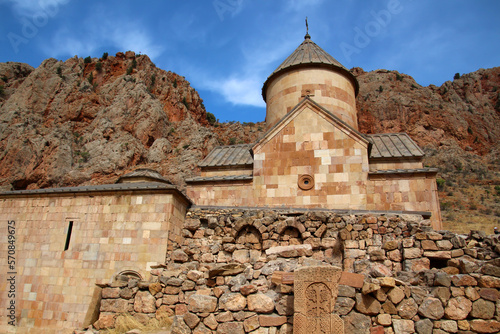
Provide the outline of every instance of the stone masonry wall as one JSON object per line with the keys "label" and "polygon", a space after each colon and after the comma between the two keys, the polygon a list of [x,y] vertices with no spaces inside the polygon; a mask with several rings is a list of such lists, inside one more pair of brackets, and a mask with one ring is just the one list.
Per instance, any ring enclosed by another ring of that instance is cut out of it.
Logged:
{"label": "stone masonry wall", "polygon": [[[163,261],[167,248],[168,232],[180,234],[186,210],[186,203],[176,195],[161,192],[113,191],[115,192],[55,194],[42,196],[36,195],[21,197],[7,196],[0,198],[0,234],[3,242],[0,251],[0,267],[4,278],[0,283],[0,333],[7,333],[14,329],[19,333],[71,333],[73,328],[84,325],[86,318],[91,312],[96,283],[109,282],[109,278],[123,271],[132,270],[147,278],[150,265]],[[15,221],[15,269],[17,273],[15,277],[16,328],[7,324],[10,284],[6,279],[7,273],[12,270],[8,263],[7,249],[8,221]],[[67,232],[72,221],[72,233]]]}
{"label": "stone masonry wall", "polygon": [[419,216],[352,215],[326,211],[297,212],[287,211],[192,209],[187,215],[183,231],[183,240],[167,255],[166,262],[152,269],[151,282],[143,282],[120,276],[114,283],[103,286],[100,319],[94,324],[97,329],[113,327],[116,320],[122,313],[128,313],[145,323],[168,314],[174,318],[172,333],[293,333],[293,272],[297,267],[315,265],[335,265],[341,267],[349,279],[340,282],[335,311],[345,322],[345,333],[496,333],[500,331],[500,247],[498,236],[487,236],[480,232],[472,232],[469,236],[459,235],[446,231],[433,232],[428,221]]}

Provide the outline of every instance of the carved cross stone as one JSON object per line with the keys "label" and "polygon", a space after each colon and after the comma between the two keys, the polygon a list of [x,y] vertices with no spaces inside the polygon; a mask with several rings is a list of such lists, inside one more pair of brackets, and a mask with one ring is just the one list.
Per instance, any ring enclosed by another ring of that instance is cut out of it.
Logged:
{"label": "carved cross stone", "polygon": [[298,268],[294,274],[294,327],[293,334],[344,334],[344,324],[341,318],[333,312],[338,292],[338,284],[342,274],[342,269],[332,266],[311,266]]}

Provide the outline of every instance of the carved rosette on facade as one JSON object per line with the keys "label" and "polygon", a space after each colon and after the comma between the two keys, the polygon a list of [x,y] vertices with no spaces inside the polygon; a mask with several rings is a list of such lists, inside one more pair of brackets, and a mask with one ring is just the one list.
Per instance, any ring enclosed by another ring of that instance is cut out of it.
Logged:
{"label": "carved rosette on facade", "polygon": [[294,334],[306,334],[327,333],[344,334],[344,325],[341,318],[333,312],[338,292],[338,285],[341,275],[341,269],[333,266],[313,266],[309,267],[301,267],[295,271],[294,286]]}

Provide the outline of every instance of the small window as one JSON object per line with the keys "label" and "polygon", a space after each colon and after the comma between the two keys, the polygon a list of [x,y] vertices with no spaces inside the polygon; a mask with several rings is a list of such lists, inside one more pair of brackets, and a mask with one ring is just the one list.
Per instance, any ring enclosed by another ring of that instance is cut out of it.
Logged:
{"label": "small window", "polygon": [[73,221],[70,221],[68,227],[67,231],[67,235],[64,249],[65,251],[69,249],[69,247],[72,231],[73,225]]}
{"label": "small window", "polygon": [[299,176],[298,185],[299,188],[303,190],[309,190],[313,188],[314,186],[314,179],[311,175],[305,174]]}

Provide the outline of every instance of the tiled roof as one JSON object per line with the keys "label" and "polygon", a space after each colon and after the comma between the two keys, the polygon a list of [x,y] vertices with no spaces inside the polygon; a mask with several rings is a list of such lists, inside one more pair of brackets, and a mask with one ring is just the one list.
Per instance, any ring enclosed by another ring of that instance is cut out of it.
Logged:
{"label": "tiled roof", "polygon": [[160,173],[154,170],[142,168],[140,168],[121,176],[116,182],[116,183],[120,183],[127,180],[127,179],[142,178],[147,178],[153,180],[157,180],[158,182],[162,182],[171,184],[171,182],[163,177]]}
{"label": "tiled roof", "polygon": [[400,169],[380,170],[370,171],[369,174],[372,175],[393,174],[400,174],[421,173],[432,173],[437,172],[440,170],[437,168],[419,168],[417,169]]}
{"label": "tiled roof", "polygon": [[[423,157],[424,153],[410,137],[405,133],[379,134],[372,134],[366,135],[359,132],[343,122],[334,115],[325,109],[326,112],[349,128],[360,136],[372,143],[372,147],[369,159],[378,158],[398,158]],[[254,144],[244,144],[240,145],[218,146],[198,165],[202,167],[251,166],[253,163],[253,158],[251,154],[251,149]],[[211,181],[208,177],[203,181]],[[274,127],[269,130],[265,133],[271,132]],[[194,179],[200,178],[192,178],[191,181],[195,183]]]}
{"label": "tiled roof", "polygon": [[250,152],[252,144],[243,144],[239,145],[218,146],[208,154],[208,156],[198,165],[201,167],[211,167],[234,166],[245,166],[253,164],[253,160],[252,156]]}
{"label": "tiled roof", "polygon": [[307,34],[304,40],[294,52],[287,58],[281,64],[268,78],[265,83],[262,91],[263,93],[264,100],[266,100],[266,90],[267,84],[271,79],[273,77],[279,73],[298,66],[308,66],[312,65],[316,66],[329,67],[340,71],[346,75],[354,83],[356,96],[359,90],[359,84],[353,74],[339,62],[315,43],[310,38],[309,34]]}
{"label": "tiled roof", "polygon": [[370,155],[370,158],[396,158],[419,157],[423,157],[424,153],[410,137],[405,133],[391,133],[389,134],[370,134],[365,136],[372,142],[372,147]]}
{"label": "tiled roof", "polygon": [[202,177],[195,177],[186,179],[185,181],[189,183],[190,182],[205,182],[226,181],[240,181],[253,180],[253,176],[249,175],[235,175],[231,176],[222,176]]}
{"label": "tiled roof", "polygon": [[50,188],[30,190],[19,190],[0,192],[0,197],[5,196],[31,195],[42,194],[58,194],[75,193],[121,191],[139,191],[143,190],[152,191],[170,190],[180,193],[189,203],[193,202],[184,194],[178,190],[176,186],[169,184],[157,182],[138,182],[136,183],[122,183],[86,186],[70,187]]}

